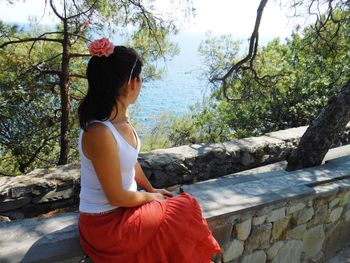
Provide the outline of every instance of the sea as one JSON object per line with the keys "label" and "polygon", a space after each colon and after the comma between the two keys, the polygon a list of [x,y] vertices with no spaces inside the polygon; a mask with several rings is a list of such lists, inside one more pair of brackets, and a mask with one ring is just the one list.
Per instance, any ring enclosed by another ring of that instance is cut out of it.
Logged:
{"label": "sea", "polygon": [[[190,112],[190,107],[201,103],[204,99],[210,95],[211,89],[209,83],[208,78],[205,74],[205,63],[204,58],[199,55],[198,50],[201,43],[206,37],[206,33],[181,33],[171,38],[173,42],[177,43],[180,49],[180,53],[171,59],[165,62],[165,70],[162,79],[152,81],[144,82],[141,91],[140,95],[135,105],[130,106],[132,117],[138,123],[148,130],[152,130],[163,113],[171,113],[176,116],[180,116]],[[243,41],[240,51],[244,53],[248,45],[248,41],[238,36],[235,39]],[[263,37],[260,40],[260,46],[267,44],[273,38]]]}
{"label": "sea", "polygon": [[145,81],[141,89],[140,95],[136,103],[130,107],[132,118],[145,127],[149,129],[153,129],[160,116],[164,113],[171,113],[177,116],[184,115],[190,111],[190,106],[202,101],[210,92],[208,81],[204,74],[204,59],[199,55],[198,50],[200,43],[205,39],[205,34],[195,33],[182,33],[172,37],[172,41],[178,44],[180,50],[179,54],[168,60],[160,61],[163,68],[164,67],[163,77],[159,80]]}

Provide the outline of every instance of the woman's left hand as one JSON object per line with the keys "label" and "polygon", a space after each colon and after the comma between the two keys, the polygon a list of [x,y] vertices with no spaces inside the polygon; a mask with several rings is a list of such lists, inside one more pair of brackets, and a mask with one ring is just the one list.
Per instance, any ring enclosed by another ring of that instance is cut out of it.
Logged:
{"label": "woman's left hand", "polygon": [[153,193],[158,193],[162,194],[165,198],[168,198],[173,197],[173,194],[165,189],[159,189],[153,188],[153,192],[152,190]]}

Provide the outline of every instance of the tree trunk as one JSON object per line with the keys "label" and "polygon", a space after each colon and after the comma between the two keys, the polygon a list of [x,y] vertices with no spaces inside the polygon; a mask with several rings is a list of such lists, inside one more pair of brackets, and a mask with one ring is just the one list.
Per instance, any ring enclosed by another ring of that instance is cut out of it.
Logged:
{"label": "tree trunk", "polygon": [[297,170],[298,169],[320,165],[329,149],[339,138],[339,134],[345,130],[347,124],[350,120],[350,81],[348,81],[339,94],[332,98],[327,106],[323,109],[321,113],[310,125],[301,139],[297,149],[293,150],[287,158],[288,164],[286,169],[289,171]]}
{"label": "tree trunk", "polygon": [[69,45],[67,20],[66,19],[63,21],[64,29],[63,44],[62,62],[61,66],[60,87],[61,113],[61,122],[60,145],[60,155],[58,165],[66,164],[68,163],[69,145],[69,139],[68,134],[69,130],[70,106],[68,87],[69,77],[69,56],[68,51]]}

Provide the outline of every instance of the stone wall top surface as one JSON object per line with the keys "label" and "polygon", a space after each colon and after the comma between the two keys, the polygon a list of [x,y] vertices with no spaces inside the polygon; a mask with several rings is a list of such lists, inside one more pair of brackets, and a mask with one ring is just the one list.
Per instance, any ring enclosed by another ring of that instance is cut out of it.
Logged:
{"label": "stone wall top surface", "polygon": [[[321,166],[290,172],[277,169],[272,172],[253,173],[249,175],[239,176],[243,173],[229,175],[196,184],[183,186],[184,191],[196,196],[203,210],[205,217],[209,219],[228,214],[240,213],[244,210],[270,205],[285,200],[291,200],[298,197],[308,195],[314,195],[324,191],[330,190],[328,183],[340,180],[336,189],[330,189],[333,191],[350,188],[350,155],[336,159],[327,161],[327,163]],[[260,169],[255,169],[256,172]],[[270,168],[274,167],[270,165]]]}

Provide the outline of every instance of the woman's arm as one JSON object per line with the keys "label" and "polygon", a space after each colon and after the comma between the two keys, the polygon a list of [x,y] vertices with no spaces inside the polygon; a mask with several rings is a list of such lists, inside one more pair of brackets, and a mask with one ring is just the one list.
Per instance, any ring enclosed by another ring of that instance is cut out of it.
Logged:
{"label": "woman's arm", "polygon": [[150,193],[129,191],[123,189],[120,168],[119,154],[117,144],[109,128],[100,123],[95,123],[88,127],[87,132],[84,132],[82,143],[84,153],[92,162],[98,178],[110,204],[114,206],[129,207],[135,207],[154,200],[163,200],[164,196],[159,193]]}
{"label": "woman's arm", "polygon": [[139,186],[143,188],[145,191],[150,192],[152,193],[155,190],[151,184],[148,179],[145,175],[139,162],[137,162],[135,166],[135,180]]}
{"label": "woman's arm", "polygon": [[153,187],[146,176],[145,175],[139,162],[137,162],[135,166],[135,180],[139,186],[140,186],[145,190],[148,192],[153,193],[159,193],[163,195],[165,197],[172,197],[173,195],[168,191],[164,189],[159,189],[153,188]]}

